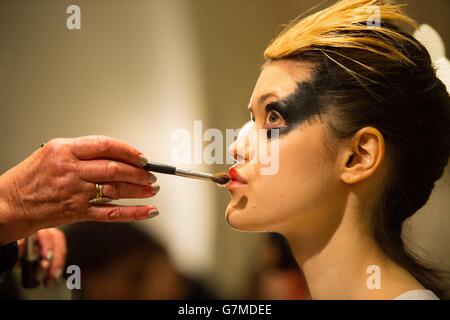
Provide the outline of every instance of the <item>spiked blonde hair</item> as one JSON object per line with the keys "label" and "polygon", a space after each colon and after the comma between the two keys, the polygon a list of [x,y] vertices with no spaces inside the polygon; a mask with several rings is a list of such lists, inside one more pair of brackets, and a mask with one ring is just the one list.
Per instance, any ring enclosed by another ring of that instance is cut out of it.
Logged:
{"label": "spiked blonde hair", "polygon": [[[401,24],[406,28],[417,28],[417,23],[406,15],[402,10],[403,5],[389,3],[378,0],[342,0],[327,8],[303,19],[298,18],[286,26],[279,36],[273,40],[264,53],[265,59],[279,59],[299,55],[308,51],[320,51],[331,60],[338,64],[353,76],[359,76],[354,71],[333,59],[327,52],[336,52],[332,49],[355,49],[369,52],[380,55],[393,61],[408,66],[414,66],[414,62],[392,43],[410,43],[417,46],[415,41],[391,27]],[[378,73],[372,66],[364,64],[349,57],[344,57],[364,67],[373,72]],[[367,32],[370,28],[374,32]],[[387,39],[391,41],[383,41]]]}

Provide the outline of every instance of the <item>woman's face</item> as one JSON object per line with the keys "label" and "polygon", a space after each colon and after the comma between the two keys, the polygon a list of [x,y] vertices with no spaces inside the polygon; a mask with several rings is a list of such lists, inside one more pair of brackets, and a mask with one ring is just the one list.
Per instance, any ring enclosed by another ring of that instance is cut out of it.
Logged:
{"label": "woman's face", "polygon": [[[321,122],[317,116],[310,117],[314,92],[312,87],[307,85],[311,82],[312,66],[304,62],[282,61],[274,61],[266,65],[260,75],[251,98],[249,108],[251,112],[252,120],[230,148],[231,155],[239,162],[229,170],[233,180],[228,187],[232,196],[226,211],[227,221],[233,228],[250,231],[271,231],[287,233],[291,230],[313,232],[322,222],[326,222],[334,206],[338,205],[340,181],[336,161],[324,145],[327,143],[325,123]],[[279,136],[266,139],[268,129],[279,129]],[[265,154],[269,155],[272,164],[268,164]],[[270,167],[277,169],[263,172]]]}

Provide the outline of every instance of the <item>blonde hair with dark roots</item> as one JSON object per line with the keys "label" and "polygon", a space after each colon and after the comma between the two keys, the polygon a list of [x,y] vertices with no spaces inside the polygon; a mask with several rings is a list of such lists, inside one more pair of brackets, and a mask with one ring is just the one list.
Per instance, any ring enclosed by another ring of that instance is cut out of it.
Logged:
{"label": "blonde hair with dark roots", "polygon": [[405,268],[425,287],[444,299],[448,294],[448,273],[441,273],[428,266],[405,247],[401,234],[403,222],[417,211],[427,202],[437,180],[442,176],[450,156],[450,98],[445,86],[437,77],[427,50],[408,32],[417,27],[416,23],[403,12],[403,6],[390,1],[368,0],[342,0],[327,8],[302,19],[295,19],[273,40],[265,51],[266,63],[282,59],[310,61],[316,65],[312,82],[316,95],[315,101],[320,113],[332,115],[327,124],[330,132],[338,139],[348,138],[366,125],[379,129],[386,141],[386,151],[388,168],[383,188],[380,192],[378,204],[373,213],[373,234],[379,245],[393,261]]}

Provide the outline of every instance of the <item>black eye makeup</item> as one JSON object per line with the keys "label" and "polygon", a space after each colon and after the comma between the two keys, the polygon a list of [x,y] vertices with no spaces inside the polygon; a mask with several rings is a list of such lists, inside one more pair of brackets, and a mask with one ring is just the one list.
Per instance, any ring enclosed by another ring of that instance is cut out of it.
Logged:
{"label": "black eye makeup", "polygon": [[[278,129],[280,137],[286,134],[307,120],[316,115],[320,115],[320,110],[318,104],[318,93],[312,85],[306,82],[297,83],[297,88],[295,92],[280,101],[272,102],[266,105],[265,109],[266,115],[266,121],[265,125],[267,129]],[[268,130],[268,139],[272,135],[270,130]]]}
{"label": "black eye makeup", "polygon": [[267,137],[268,139],[272,139],[275,131],[276,132],[277,132],[279,137],[280,133],[280,129],[282,129],[286,126],[286,122],[283,117],[278,111],[269,109],[267,107],[271,105],[270,104],[266,106],[266,111],[264,123],[264,129],[266,129],[267,133]]}

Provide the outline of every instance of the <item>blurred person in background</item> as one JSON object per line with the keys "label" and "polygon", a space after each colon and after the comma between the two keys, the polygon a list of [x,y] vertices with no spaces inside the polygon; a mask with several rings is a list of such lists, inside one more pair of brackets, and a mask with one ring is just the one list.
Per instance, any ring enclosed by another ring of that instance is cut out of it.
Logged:
{"label": "blurred person in background", "polygon": [[148,233],[129,223],[118,223],[104,224],[96,222],[83,222],[69,226],[66,231],[68,251],[67,265],[76,265],[80,267],[81,273],[81,290],[73,290],[75,299],[92,300],[102,299],[125,300],[137,299],[160,300],[187,299],[208,299],[213,297],[200,282],[185,276],[176,269],[164,247]]}
{"label": "blurred person in background", "polygon": [[249,297],[250,299],[273,300],[303,300],[309,297],[305,279],[292,253],[287,241],[282,235],[275,233],[270,233],[264,237],[261,245],[259,262],[256,267],[253,277],[253,283]]}
{"label": "blurred person in background", "polygon": [[[47,229],[39,230],[36,234],[35,240],[39,249],[39,262],[36,274],[36,279],[46,287],[50,286],[56,282],[61,280],[67,251],[65,237],[63,232],[56,228],[49,228]],[[2,272],[4,273],[2,277],[0,277],[0,299],[20,299],[20,292],[16,278],[10,272]],[[24,239],[22,239],[17,242],[17,255],[16,259],[24,255],[25,245]],[[16,263],[15,266],[19,267],[20,263]]]}

